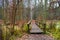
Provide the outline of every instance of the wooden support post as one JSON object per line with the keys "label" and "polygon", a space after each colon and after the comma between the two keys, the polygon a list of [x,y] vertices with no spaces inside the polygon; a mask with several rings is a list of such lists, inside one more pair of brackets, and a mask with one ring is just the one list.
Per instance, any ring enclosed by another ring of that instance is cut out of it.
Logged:
{"label": "wooden support post", "polygon": [[30,33],[30,28],[31,20],[27,23],[28,29],[28,33]]}
{"label": "wooden support post", "polygon": [[29,25],[31,24],[27,24],[28,28],[28,33],[30,33]]}
{"label": "wooden support post", "polygon": [[46,33],[46,23],[43,24],[44,28],[43,29],[45,35]]}

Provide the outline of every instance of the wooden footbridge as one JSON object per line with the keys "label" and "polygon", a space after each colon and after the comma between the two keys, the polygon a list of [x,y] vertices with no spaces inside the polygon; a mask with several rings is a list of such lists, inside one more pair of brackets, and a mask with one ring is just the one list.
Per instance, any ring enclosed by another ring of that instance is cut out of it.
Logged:
{"label": "wooden footbridge", "polygon": [[46,32],[45,29],[45,25],[43,29],[43,30],[39,28],[39,27],[36,23],[34,19],[33,21],[29,21],[28,24],[28,30],[30,26],[31,29],[27,31],[30,33],[35,33],[33,34],[38,33],[45,33]]}

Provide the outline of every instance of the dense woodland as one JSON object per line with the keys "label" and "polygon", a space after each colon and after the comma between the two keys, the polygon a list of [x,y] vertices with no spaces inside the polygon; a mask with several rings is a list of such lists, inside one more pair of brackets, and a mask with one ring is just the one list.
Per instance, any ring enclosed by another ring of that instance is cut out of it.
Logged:
{"label": "dense woodland", "polygon": [[[2,6],[0,8],[1,10],[0,15],[1,15],[0,19],[5,19],[9,21],[9,20],[13,19],[12,16],[13,15],[15,15],[15,20],[28,20],[26,19],[30,20],[32,16],[32,19],[39,19],[37,18],[45,19],[49,19],[47,20],[51,19],[49,20],[54,19],[52,20],[60,19],[59,15],[60,15],[59,7],[60,9],[58,1],[50,0],[45,1],[43,0],[15,0],[13,4],[13,0],[12,2],[9,2],[9,0],[2,0]],[[15,13],[12,12],[15,11]],[[3,9],[3,13],[2,11]],[[32,11],[32,15],[31,13]],[[33,3],[32,4],[32,2],[33,2]],[[15,10],[14,11],[14,9],[15,9]]]}

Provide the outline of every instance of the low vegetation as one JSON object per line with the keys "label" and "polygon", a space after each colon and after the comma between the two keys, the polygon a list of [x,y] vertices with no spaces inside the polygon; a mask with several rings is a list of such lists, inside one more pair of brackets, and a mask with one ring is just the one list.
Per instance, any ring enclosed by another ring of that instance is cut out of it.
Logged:
{"label": "low vegetation", "polygon": [[0,30],[1,28],[2,34],[2,40],[15,40],[15,38],[19,37],[23,37],[21,36],[25,34],[23,33],[28,33],[28,29],[29,31],[28,26],[26,22],[22,27],[20,27],[17,25],[14,26],[14,28],[10,25],[1,25]]}
{"label": "low vegetation", "polygon": [[[46,25],[46,34],[47,34],[53,37],[54,39],[55,40],[60,40],[60,21],[55,21],[57,22],[52,21],[50,24],[49,21]],[[43,26],[44,28],[43,24],[40,24],[40,27],[43,31]]]}
{"label": "low vegetation", "polygon": [[[2,39],[5,40],[15,40],[15,38],[20,37],[21,37],[25,34],[23,33],[27,33],[29,32],[27,31],[32,28],[29,27],[29,29],[28,28],[28,26],[26,22],[22,27],[22,28],[17,25],[14,26],[14,30],[11,26],[4,25],[0,25],[1,26],[0,29],[2,32]],[[50,22],[46,23],[46,34],[50,35],[51,36],[56,40],[60,40],[60,21],[55,21],[57,22],[53,22],[49,23]],[[43,30],[44,27],[42,22],[41,24],[40,22],[39,27]],[[12,35],[12,33],[13,29],[14,31]]]}

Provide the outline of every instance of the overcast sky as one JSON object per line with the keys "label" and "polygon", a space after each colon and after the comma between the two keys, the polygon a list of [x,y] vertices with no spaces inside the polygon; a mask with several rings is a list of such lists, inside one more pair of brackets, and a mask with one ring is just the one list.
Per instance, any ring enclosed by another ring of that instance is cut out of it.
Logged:
{"label": "overcast sky", "polygon": [[2,5],[2,0],[0,0],[0,8]]}
{"label": "overcast sky", "polygon": [[[31,4],[30,6],[34,5],[35,4],[35,0],[30,0]],[[28,0],[24,0],[24,4],[27,8],[28,2]],[[13,0],[7,0],[9,1],[9,5],[11,5],[12,1]],[[0,0],[0,6],[2,6],[2,0]],[[38,0],[36,0],[36,4],[37,2],[36,6],[38,3]]]}
{"label": "overcast sky", "polygon": [[[30,7],[33,8],[35,4],[35,0],[30,0],[30,5],[31,3]],[[28,8],[28,0],[24,0],[23,2],[26,8],[27,6]],[[11,5],[12,1],[13,0],[7,0],[9,1],[9,5]],[[0,0],[0,8],[2,5],[2,0]],[[36,7],[39,3],[38,2],[38,0],[36,0]],[[44,1],[46,0],[43,0],[43,6],[45,4]],[[48,4],[49,2],[49,0],[48,0]],[[39,1],[42,2],[40,0]]]}

